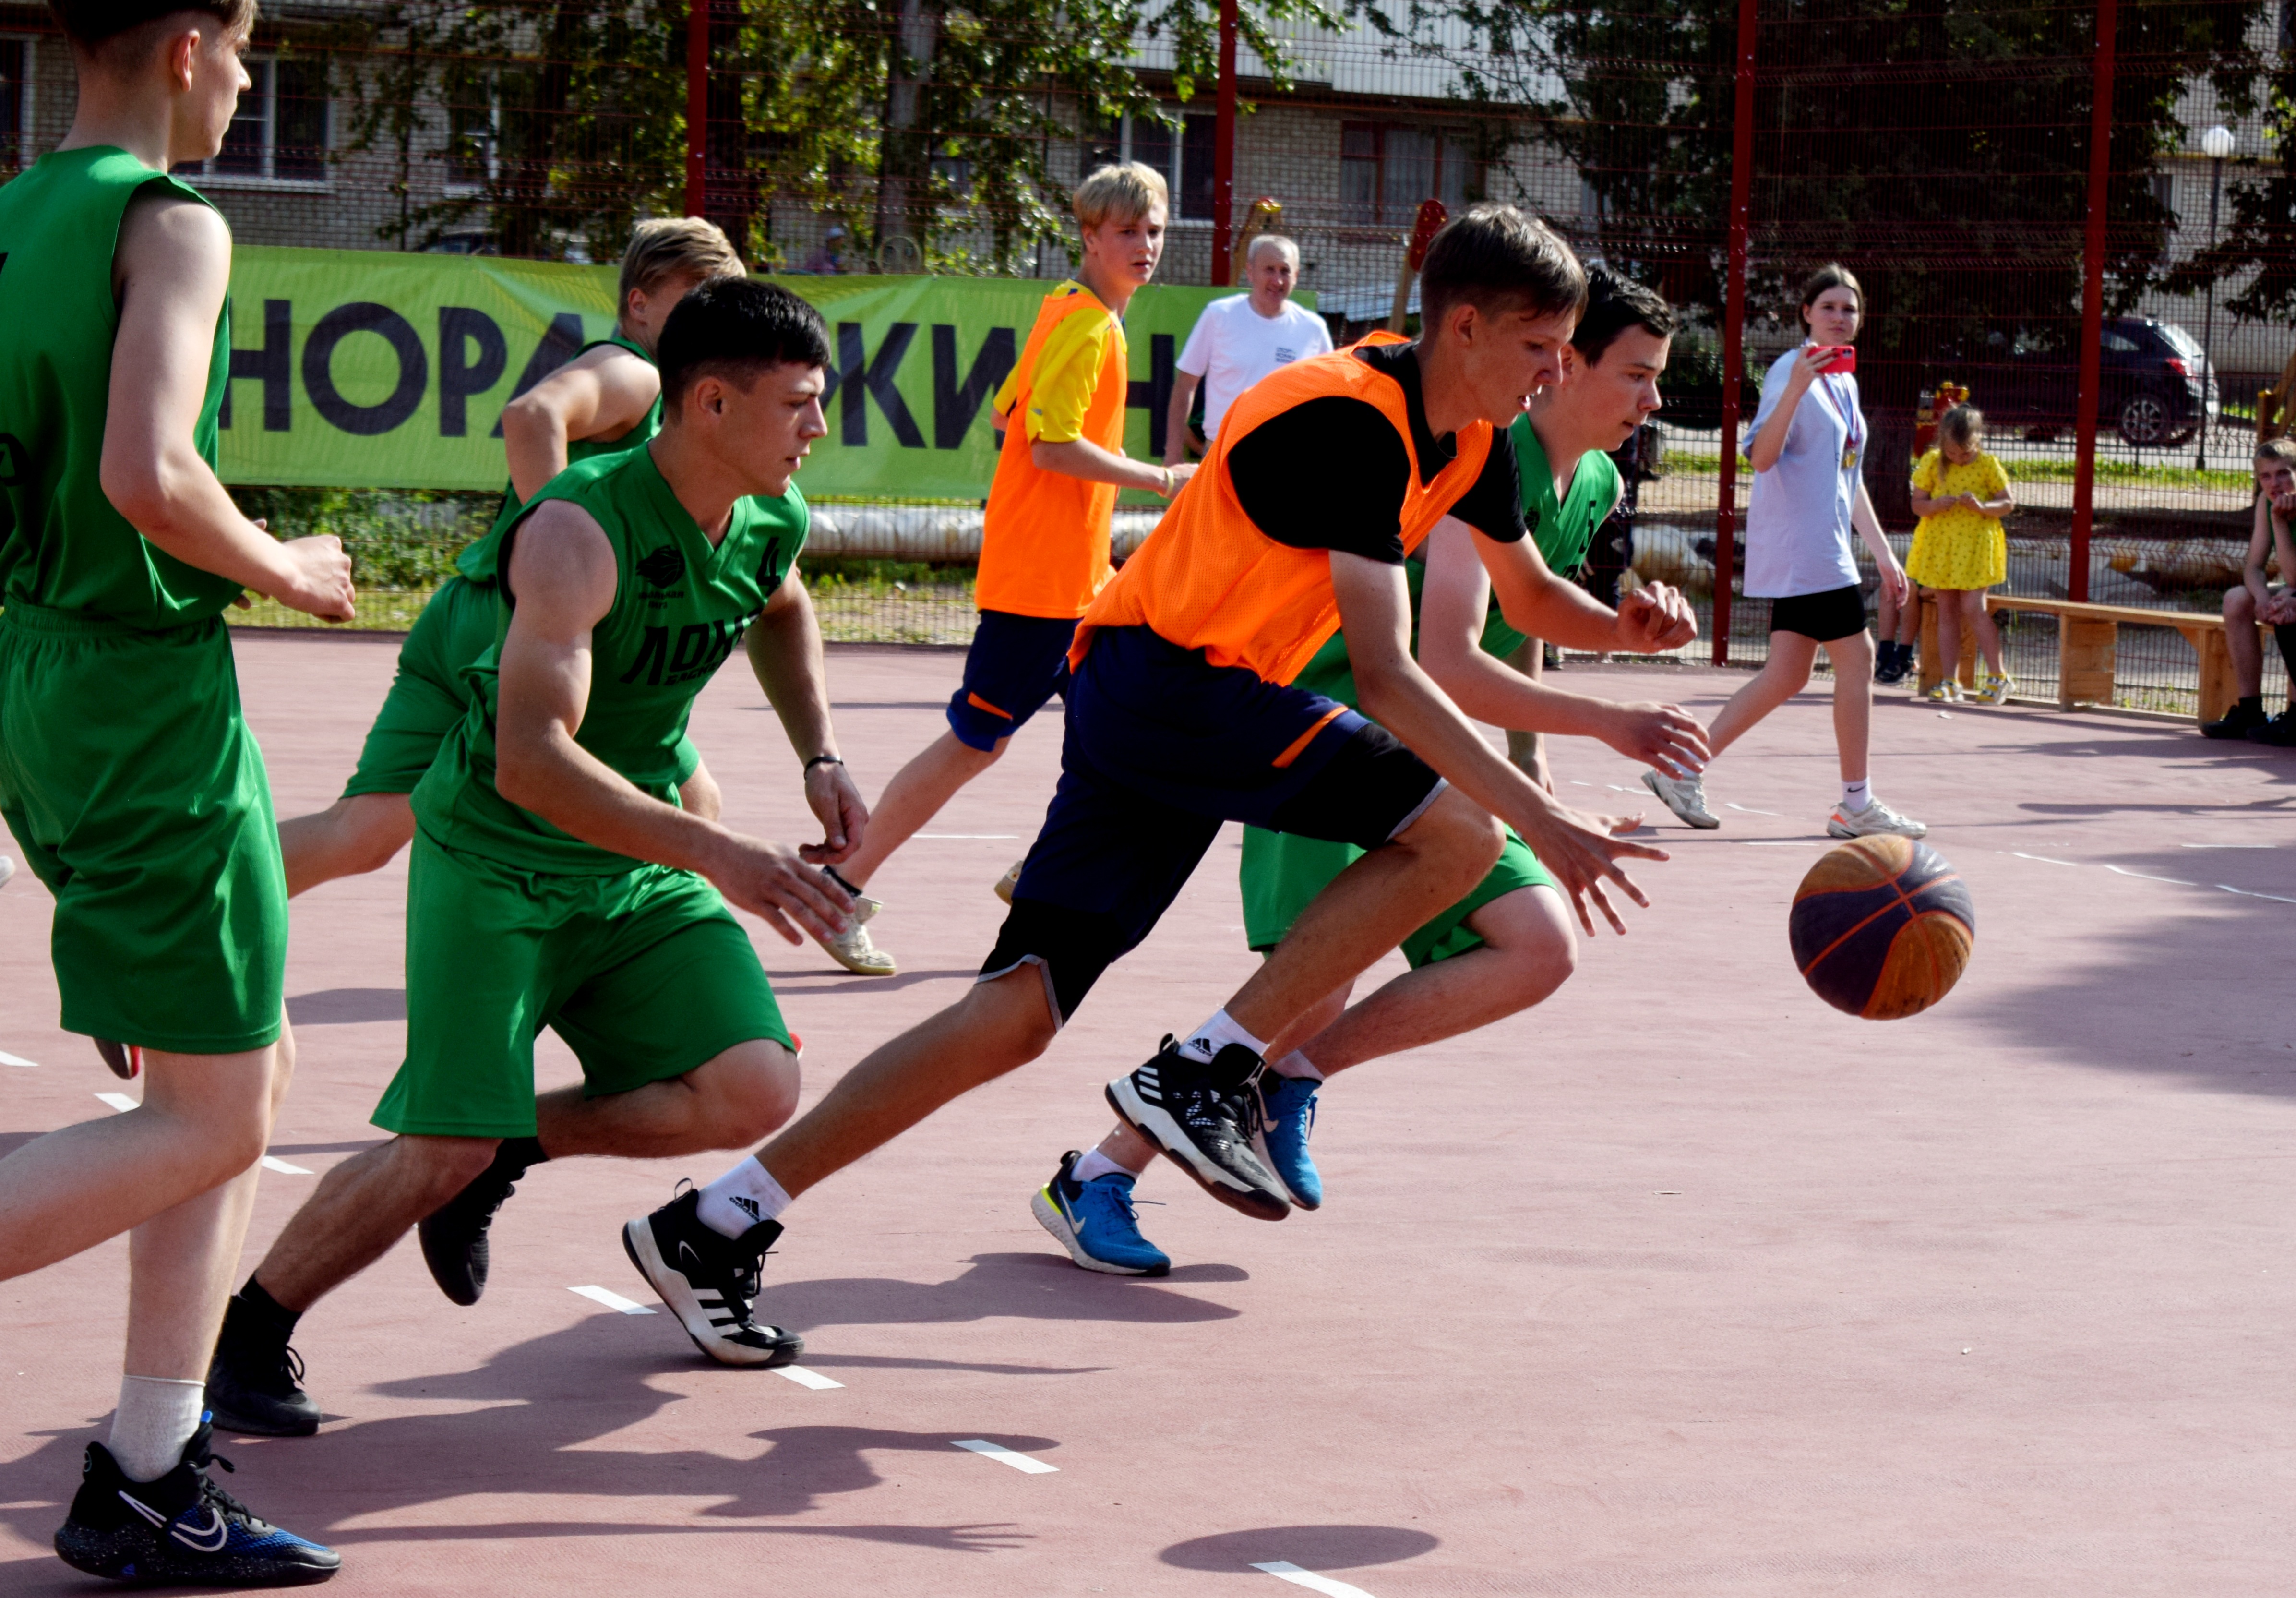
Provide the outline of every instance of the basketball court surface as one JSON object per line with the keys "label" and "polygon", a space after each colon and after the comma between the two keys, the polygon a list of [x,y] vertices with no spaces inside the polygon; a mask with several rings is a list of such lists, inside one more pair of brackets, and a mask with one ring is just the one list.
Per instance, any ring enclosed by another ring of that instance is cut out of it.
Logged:
{"label": "basketball court surface", "polygon": [[[1166,1282],[1079,1272],[1027,1213],[1059,1156],[1107,1129],[1100,1085],[1213,1010],[1246,974],[1231,828],[1149,944],[1116,967],[1044,1060],[971,1096],[798,1203],[758,1307],[808,1340],[799,1371],[733,1371],[701,1357],[624,1259],[616,1229],[732,1159],[549,1164],[529,1176],[498,1220],[488,1294],[465,1310],[437,1293],[411,1242],[308,1315],[295,1340],[330,1422],[316,1438],[218,1442],[257,1512],[343,1552],[336,1594],[644,1594],[723,1591],[974,1598],[1252,1594],[1774,1595],[2285,1594],[2296,1579],[2296,1397],[2288,1330],[2296,1321],[2296,1037],[2286,966],[2296,942],[2296,757],[2136,720],[1884,701],[1875,709],[1876,786],[1972,884],[1979,936],[1970,974],[1938,1010],[1889,1025],[1838,1015],[1806,991],[1787,955],[1785,913],[1837,790],[1823,687],[1761,725],[1709,775],[1721,832],[1682,830],[1600,746],[1559,745],[1562,794],[1589,807],[1644,810],[1674,859],[1637,871],[1655,906],[1583,946],[1579,973],[1553,1001],[1478,1034],[1348,1073],[1324,1094],[1316,1142],[1329,1201],[1273,1226],[1234,1216],[1163,1165],[1141,1183],[1143,1229],[1177,1260]],[[1003,914],[988,889],[1033,834],[1057,771],[1057,721],[1047,716],[882,873],[875,935],[904,972],[865,980],[750,923],[806,1053],[808,1101],[869,1048],[962,993]],[[380,1139],[366,1119],[402,1046],[405,859],[298,900],[287,987],[300,1052],[242,1275],[326,1168]],[[101,1591],[47,1551],[119,1377],[124,1241],[0,1287],[0,1593]],[[330,801],[392,672],[395,638],[242,635],[244,690],[283,815]],[[135,1095],[55,1023],[45,892],[25,873],[0,894],[0,1150]],[[843,750],[868,796],[940,728],[959,654],[850,648],[830,660]],[[794,841],[812,837],[781,727],[737,664],[701,698],[693,725],[737,826]],[[1715,710],[1742,673],[1572,667],[1562,686]],[[542,1081],[571,1080],[571,1055],[545,1038]]]}

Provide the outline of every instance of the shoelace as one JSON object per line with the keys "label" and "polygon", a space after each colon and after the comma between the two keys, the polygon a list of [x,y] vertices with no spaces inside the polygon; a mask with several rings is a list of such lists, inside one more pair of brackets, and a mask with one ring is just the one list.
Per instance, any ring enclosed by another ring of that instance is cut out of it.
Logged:
{"label": "shoelace", "polygon": [[211,1448],[204,1448],[186,1459],[196,1473],[200,1487],[200,1502],[216,1508],[220,1512],[251,1525],[265,1525],[247,1506],[207,1474],[209,1465],[219,1466],[226,1473],[235,1473],[235,1465],[228,1458],[214,1453]]}
{"label": "shoelace", "polygon": [[[291,1345],[282,1345],[281,1356],[275,1374],[288,1388],[299,1388],[306,1375],[305,1364],[299,1353]],[[227,1462],[222,1462],[227,1471],[234,1469]]]}

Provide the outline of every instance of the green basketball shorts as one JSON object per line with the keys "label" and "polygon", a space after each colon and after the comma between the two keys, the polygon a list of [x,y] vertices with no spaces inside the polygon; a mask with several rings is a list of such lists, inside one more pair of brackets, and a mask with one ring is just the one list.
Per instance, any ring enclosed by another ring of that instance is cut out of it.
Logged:
{"label": "green basketball shorts", "polygon": [[19,602],[0,614],[0,810],[32,868],[55,897],[51,950],[66,1030],[157,1050],[198,1054],[236,1053],[266,1046],[280,1035],[289,913],[270,792],[259,750],[242,717],[228,630],[214,619],[153,634]]}
{"label": "green basketball shorts", "polygon": [[[1365,851],[1349,845],[1246,827],[1240,874],[1249,947],[1263,953],[1274,948],[1316,896]],[[1475,912],[1507,894],[1527,888],[1557,886],[1553,877],[1510,827],[1500,858],[1473,890],[1417,930],[1400,947],[1413,969],[1481,947],[1484,940],[1464,923]]]}
{"label": "green basketball shorts", "polygon": [[602,877],[538,873],[443,847],[419,830],[414,840],[406,913],[407,1054],[372,1119],[390,1133],[482,1138],[534,1134],[534,1039],[547,1026],[571,1047],[582,1065],[586,1096],[597,1097],[682,1076],[737,1044],[765,1038],[791,1048],[791,1039],[754,948],[713,886],[696,875],[655,865]]}
{"label": "green basketball shorts", "polygon": [[[492,582],[472,581],[458,575],[448,578],[428,600],[401,648],[393,683],[364,743],[358,764],[343,793],[346,798],[366,794],[410,794],[430,766],[446,737],[463,720],[476,700],[476,690],[464,673],[495,645],[497,627],[496,592]],[[699,766],[700,758],[690,740],[681,740],[677,780],[681,787]]]}

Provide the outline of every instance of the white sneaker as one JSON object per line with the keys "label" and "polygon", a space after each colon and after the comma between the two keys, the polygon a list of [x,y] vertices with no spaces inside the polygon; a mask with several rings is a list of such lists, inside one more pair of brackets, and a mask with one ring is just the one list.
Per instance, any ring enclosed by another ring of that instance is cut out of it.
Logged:
{"label": "white sneaker", "polygon": [[1993,707],[2004,706],[2017,689],[2013,678],[2005,675],[1986,676],[1982,686],[1972,697],[1974,702]]}
{"label": "white sneaker", "polygon": [[1650,769],[1641,773],[1641,781],[1668,808],[1687,825],[1700,830],[1717,830],[1722,823],[1708,807],[1701,776],[1694,774],[1683,778],[1669,778]]}
{"label": "white sneaker", "polygon": [[1875,797],[1862,809],[1851,810],[1838,803],[1829,817],[1826,829],[1829,835],[1840,840],[1881,835],[1898,835],[1915,840],[1927,836],[1927,825],[1898,814]]}
{"label": "white sneaker", "polygon": [[12,879],[16,868],[14,859],[0,854],[0,885],[4,885]]}
{"label": "white sneaker", "polygon": [[1022,859],[1015,861],[1008,870],[992,887],[992,892],[1009,907],[1013,905],[1014,893],[1026,859],[1025,855]]}
{"label": "white sneaker", "polygon": [[883,906],[866,895],[857,895],[852,922],[847,931],[835,938],[817,940],[831,957],[853,973],[865,976],[888,976],[898,974],[898,964],[893,955],[875,947],[865,925]]}

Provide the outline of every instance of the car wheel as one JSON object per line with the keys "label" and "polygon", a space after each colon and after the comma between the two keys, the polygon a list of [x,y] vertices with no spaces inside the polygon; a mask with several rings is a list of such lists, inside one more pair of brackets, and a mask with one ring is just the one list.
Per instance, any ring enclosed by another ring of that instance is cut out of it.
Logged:
{"label": "car wheel", "polygon": [[2167,404],[2155,393],[2141,392],[2127,399],[2120,408],[2117,421],[2117,430],[2125,442],[2136,447],[2160,446],[2167,442],[2171,423]]}

